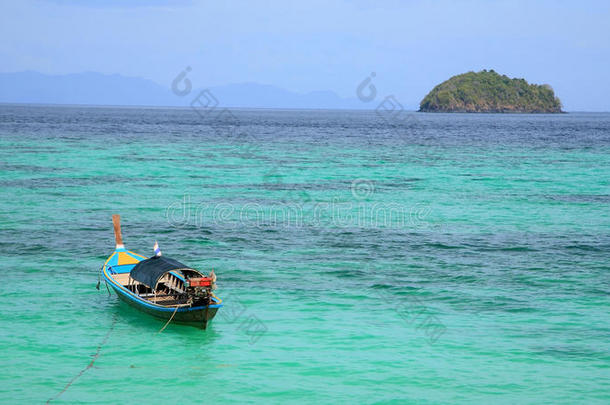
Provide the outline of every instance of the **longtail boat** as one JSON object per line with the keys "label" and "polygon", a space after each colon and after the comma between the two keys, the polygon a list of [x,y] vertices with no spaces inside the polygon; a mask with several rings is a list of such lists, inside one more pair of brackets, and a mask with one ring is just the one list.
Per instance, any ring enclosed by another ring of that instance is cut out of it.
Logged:
{"label": "longtail boat", "polygon": [[119,215],[113,215],[113,221],[116,245],[114,253],[108,257],[101,270],[101,274],[105,281],[116,293],[119,298],[134,307],[158,318],[179,323],[192,325],[206,330],[207,323],[213,319],[222,304],[222,300],[214,295],[212,291],[215,287],[216,277],[213,270],[208,276],[176,260],[163,256],[155,242],[155,255],[149,258],[127,250],[124,246],[122,238]]}

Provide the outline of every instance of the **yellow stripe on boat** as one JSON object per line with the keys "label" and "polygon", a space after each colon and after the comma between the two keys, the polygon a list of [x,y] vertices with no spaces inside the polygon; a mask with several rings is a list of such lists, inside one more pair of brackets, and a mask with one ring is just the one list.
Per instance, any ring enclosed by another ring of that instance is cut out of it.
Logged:
{"label": "yellow stripe on boat", "polygon": [[125,252],[118,252],[118,265],[121,265],[136,264],[141,260],[139,259],[134,257]]}
{"label": "yellow stripe on boat", "polygon": [[133,256],[135,256],[143,259],[147,259],[147,257],[136,253],[131,251],[127,251],[127,253]]}

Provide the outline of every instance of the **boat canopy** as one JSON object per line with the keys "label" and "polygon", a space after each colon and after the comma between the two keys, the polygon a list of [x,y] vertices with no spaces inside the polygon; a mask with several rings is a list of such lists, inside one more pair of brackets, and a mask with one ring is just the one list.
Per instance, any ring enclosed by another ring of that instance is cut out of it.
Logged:
{"label": "boat canopy", "polygon": [[179,271],[183,273],[189,273],[193,272],[200,274],[199,272],[174,259],[163,256],[154,256],[148,259],[140,261],[130,272],[130,277],[135,280],[140,282],[152,288],[155,288],[159,279],[166,273],[170,271]]}

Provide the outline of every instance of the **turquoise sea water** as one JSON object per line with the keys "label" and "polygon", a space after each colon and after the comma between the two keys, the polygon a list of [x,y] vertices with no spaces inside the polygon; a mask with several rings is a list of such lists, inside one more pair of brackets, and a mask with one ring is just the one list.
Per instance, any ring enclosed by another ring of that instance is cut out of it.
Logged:
{"label": "turquoise sea water", "polygon": [[[395,120],[369,112],[309,111],[233,111],[229,119],[215,120],[188,109],[35,107],[0,105],[0,268],[3,275],[0,327],[0,403],[120,403],[607,403],[610,399],[610,114],[518,115],[407,114]],[[100,266],[114,248],[111,214],[121,213],[126,248],[149,256],[156,239],[164,254],[206,271],[214,267],[225,304],[207,331],[171,324],[160,334],[164,323],[123,305],[103,287],[95,289]]]}

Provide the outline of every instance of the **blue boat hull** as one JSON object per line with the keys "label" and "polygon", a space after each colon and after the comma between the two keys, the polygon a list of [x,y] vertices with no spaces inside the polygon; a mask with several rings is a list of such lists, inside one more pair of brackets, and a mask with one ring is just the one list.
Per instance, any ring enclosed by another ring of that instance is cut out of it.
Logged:
{"label": "blue boat hull", "polygon": [[[203,329],[206,329],[208,322],[214,318],[218,310],[219,305],[212,305],[208,307],[205,307],[178,309],[173,317],[172,322],[173,323],[185,324]],[[137,302],[130,297],[126,296],[123,292],[112,286],[118,297],[132,307],[162,320],[169,320],[174,312],[173,309],[169,311],[155,309]]]}

